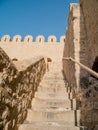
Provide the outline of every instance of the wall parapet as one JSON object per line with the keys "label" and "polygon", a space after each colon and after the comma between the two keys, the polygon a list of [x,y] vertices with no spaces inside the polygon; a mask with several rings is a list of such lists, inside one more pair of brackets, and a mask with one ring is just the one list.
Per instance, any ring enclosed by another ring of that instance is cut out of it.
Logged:
{"label": "wall parapet", "polygon": [[[36,58],[38,59],[30,60],[27,65],[27,61],[24,61],[23,64],[20,65],[20,61],[18,64],[18,61],[13,61],[13,63],[10,59],[2,49],[0,47],[0,118],[1,116],[0,123],[0,129],[7,130],[11,130],[15,128],[17,124],[22,123],[26,117],[27,113],[27,109],[30,107],[31,101],[38,86],[46,70],[46,63],[44,58],[42,57]],[[22,67],[19,67],[20,66]]]}
{"label": "wall parapet", "polygon": [[45,43],[43,42],[52,43],[61,42],[59,43],[65,42],[65,36],[61,36],[59,41],[58,42],[56,36],[52,35],[48,37],[48,40],[45,40],[45,37],[42,35],[37,36],[35,41],[32,35],[28,35],[23,38],[25,39],[22,39],[21,35],[15,35],[12,39],[9,35],[5,35],[3,36],[2,37],[0,42],[6,42],[4,43],[10,42],[14,42],[18,43],[19,41],[19,43],[23,42],[26,43],[30,43],[34,42],[35,44],[35,42],[40,43]]}

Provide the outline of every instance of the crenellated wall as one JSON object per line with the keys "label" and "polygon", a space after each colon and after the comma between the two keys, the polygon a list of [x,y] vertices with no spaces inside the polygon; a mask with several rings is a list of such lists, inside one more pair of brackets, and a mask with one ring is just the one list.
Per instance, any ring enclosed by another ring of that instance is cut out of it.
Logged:
{"label": "crenellated wall", "polygon": [[44,58],[42,57],[38,57],[34,59],[26,60],[20,62],[18,61],[14,61],[14,64],[11,60],[1,48],[0,49],[0,130],[14,130],[16,126],[18,123],[22,123],[26,117],[27,113],[27,109],[30,107],[31,101],[38,86],[46,70],[46,63]]}
{"label": "crenellated wall", "polygon": [[21,35],[15,35],[13,38],[13,40],[9,35],[5,35],[3,36],[2,37],[0,41],[2,42],[6,42],[10,41],[11,43],[11,41],[16,42],[25,42],[29,43],[27,42],[41,43],[42,42],[43,43],[47,43],[45,42],[50,43],[57,43],[55,42],[59,43],[60,41],[60,43],[64,42],[65,38],[65,36],[61,36],[59,42],[57,42],[57,40],[56,36],[52,36],[54,35],[48,37],[48,40],[46,41],[44,36],[42,35],[37,36],[35,42],[33,36],[32,35],[28,35],[23,38],[25,39],[22,39]]}
{"label": "crenellated wall", "polygon": [[12,40],[11,37],[8,35],[6,35],[1,38],[0,45],[5,51],[11,59],[16,58],[20,60],[21,60],[34,57],[37,56],[42,56],[49,57],[54,61],[60,61],[62,60],[64,44],[65,42],[65,36],[61,36],[59,42],[57,42],[57,38],[54,36],[49,36],[47,41],[45,41],[45,37],[40,35],[41,36],[37,36],[35,42],[34,39],[31,35],[25,36],[24,41],[20,35],[18,35],[14,36]]}

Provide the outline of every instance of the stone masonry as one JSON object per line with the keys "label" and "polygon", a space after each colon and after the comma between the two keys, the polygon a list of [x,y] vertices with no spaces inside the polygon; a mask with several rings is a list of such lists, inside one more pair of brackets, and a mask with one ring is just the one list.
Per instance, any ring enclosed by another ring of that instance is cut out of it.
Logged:
{"label": "stone masonry", "polygon": [[[14,36],[12,40],[9,35],[4,35],[0,40],[0,130],[55,130],[98,130],[98,79],[94,76],[88,72],[79,65],[70,60],[62,60],[63,57],[67,58],[72,57],[76,61],[81,63],[98,73],[98,0],[80,0],[79,3],[70,3],[68,22],[68,27],[66,33],[66,37],[61,35],[59,43],[55,36],[49,36],[47,42],[43,36],[37,36],[35,41],[31,35],[26,36],[23,41],[20,35]],[[61,66],[63,62],[63,67]]]}
{"label": "stone masonry", "polygon": [[[65,41],[66,43],[64,49],[63,56],[66,57],[71,57],[75,59],[76,61],[81,63],[92,69],[96,72],[98,73],[98,26],[98,0],[80,0],[80,3],[76,4],[73,3],[71,4],[70,5],[69,17],[68,22],[68,27],[66,35],[66,39]],[[73,91],[75,93],[76,99],[79,99],[81,103],[81,114],[80,119],[81,125],[87,126],[88,128],[88,130],[97,130],[98,128],[98,102],[98,98],[97,94],[98,90],[98,79],[93,76],[85,70],[75,63],[69,60],[63,60],[63,63],[64,73],[67,79],[67,80]]]}
{"label": "stone masonry", "polygon": [[[31,35],[25,36],[24,40],[20,35],[18,35],[14,36],[12,40],[9,35],[5,35],[1,38],[0,45],[3,50],[4,50],[11,59],[15,58],[19,60],[29,59],[33,57],[33,58],[37,56],[49,57],[54,61],[60,61],[62,60],[64,44],[65,42],[64,43],[65,39],[65,36],[61,36],[59,41],[56,40],[58,39],[54,36],[49,36],[47,42],[44,37],[45,36],[40,35],[36,37],[36,39],[35,41]],[[15,47],[15,51],[14,49]]]}
{"label": "stone masonry", "polygon": [[[65,50],[63,54],[64,57],[71,57],[75,59],[75,60],[84,64],[85,65],[87,65],[88,60],[87,51],[88,48],[86,42],[86,37],[84,23],[83,14],[82,16],[81,11],[80,4],[76,3],[78,4],[70,4],[70,9],[68,22],[69,22],[67,31],[66,36],[66,42],[64,50]],[[69,83],[72,87],[74,89],[79,89],[80,85],[81,79],[87,77],[88,75],[88,73],[82,69],[76,64],[71,63],[73,62],[67,61],[64,60],[63,62],[64,66],[64,72]],[[80,30],[82,29],[83,31]]]}
{"label": "stone masonry", "polygon": [[39,84],[46,70],[46,64],[44,58],[41,57],[33,59],[26,61],[22,61],[22,63],[13,64],[9,57],[8,57],[4,51],[0,48],[0,130],[14,130],[16,126],[18,123],[22,123],[26,117],[27,113],[27,109],[31,106],[31,99],[33,98],[34,94],[35,90],[36,91]]}
{"label": "stone masonry", "polygon": [[53,129],[60,130],[86,130],[86,127],[80,126],[80,117],[79,102],[75,100],[73,93],[72,95],[71,89],[68,85],[67,81],[64,78],[62,71],[62,67],[61,63],[55,62],[50,65],[49,70],[45,75],[39,86],[37,91],[36,92],[31,104],[31,109],[28,109],[28,112],[27,117],[23,124],[19,124],[19,129],[17,130],[55,130]]}

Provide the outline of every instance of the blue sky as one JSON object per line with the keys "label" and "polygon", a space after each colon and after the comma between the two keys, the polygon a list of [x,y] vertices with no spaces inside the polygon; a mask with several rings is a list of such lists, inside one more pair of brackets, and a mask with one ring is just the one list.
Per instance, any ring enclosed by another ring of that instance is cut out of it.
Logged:
{"label": "blue sky", "polygon": [[0,0],[0,38],[4,35],[8,34],[12,37],[15,35],[19,34],[20,35],[24,38],[24,36],[28,35],[28,34],[33,36],[34,38],[34,39],[39,35],[44,35],[46,40],[49,35],[55,35],[59,40],[59,38],[61,35],[65,35],[66,31],[67,24],[68,20],[68,16],[69,4],[72,3],[78,2],[78,0]]}

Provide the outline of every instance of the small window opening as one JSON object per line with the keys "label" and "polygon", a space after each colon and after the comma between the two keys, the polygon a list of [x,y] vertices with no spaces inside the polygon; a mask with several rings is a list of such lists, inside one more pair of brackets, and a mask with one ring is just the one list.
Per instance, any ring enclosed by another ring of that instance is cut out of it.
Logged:
{"label": "small window opening", "polygon": [[18,40],[18,38],[16,38],[16,43]]}
{"label": "small window opening", "polygon": [[65,37],[64,39],[64,44],[65,42]]}
{"label": "small window opening", "polygon": [[51,42],[53,42],[53,38],[52,37]]}
{"label": "small window opening", "polygon": [[27,41],[28,43],[30,39],[28,37]]}
{"label": "small window opening", "polygon": [[41,38],[39,38],[39,42],[41,42]]}
{"label": "small window opening", "polygon": [[12,61],[18,61],[18,59],[17,58],[13,58]]}
{"label": "small window opening", "polygon": [[3,40],[6,41],[8,39],[6,38]]}
{"label": "small window opening", "polygon": [[98,55],[95,59],[94,63],[92,67],[92,71],[93,70],[98,73]]}

